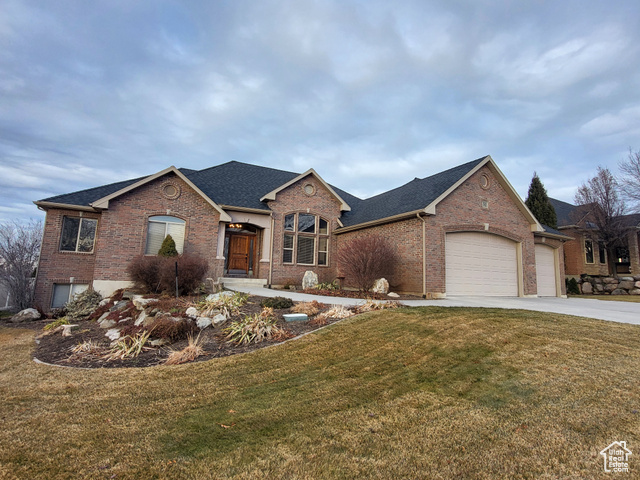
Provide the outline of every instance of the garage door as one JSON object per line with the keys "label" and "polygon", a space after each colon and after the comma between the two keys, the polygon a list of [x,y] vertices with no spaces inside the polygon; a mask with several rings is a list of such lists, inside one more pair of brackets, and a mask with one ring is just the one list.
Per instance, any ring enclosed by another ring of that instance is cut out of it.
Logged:
{"label": "garage door", "polygon": [[556,273],[554,249],[546,245],[535,244],[536,268],[538,296],[556,296]]}
{"label": "garage door", "polygon": [[474,232],[463,232],[446,234],[445,254],[446,266],[446,295],[514,296],[518,296],[518,283],[516,243],[506,238],[486,233]]}

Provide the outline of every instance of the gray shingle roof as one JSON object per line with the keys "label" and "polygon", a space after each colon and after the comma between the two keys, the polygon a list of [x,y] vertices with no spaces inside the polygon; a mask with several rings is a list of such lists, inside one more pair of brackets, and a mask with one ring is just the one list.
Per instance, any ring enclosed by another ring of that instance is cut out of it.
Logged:
{"label": "gray shingle roof", "polygon": [[[180,169],[182,173],[213,201],[220,205],[250,208],[269,211],[268,204],[259,200],[266,194],[297,177],[298,173],[291,172],[233,161],[202,170]],[[345,212],[341,220],[346,227],[370,221],[377,220],[425,208],[482,161],[483,157],[426,178],[417,178],[405,185],[364,200],[354,196],[343,190],[332,186],[334,190],[351,208],[351,212]],[[99,199],[114,193],[145,178],[133,179],[71,193],[47,198],[39,201],[81,206],[87,206]]]}
{"label": "gray shingle roof", "polygon": [[550,202],[554,208],[556,213],[558,226],[564,226],[571,225],[575,223],[572,217],[572,213],[576,208],[576,206],[553,198],[549,198]]}

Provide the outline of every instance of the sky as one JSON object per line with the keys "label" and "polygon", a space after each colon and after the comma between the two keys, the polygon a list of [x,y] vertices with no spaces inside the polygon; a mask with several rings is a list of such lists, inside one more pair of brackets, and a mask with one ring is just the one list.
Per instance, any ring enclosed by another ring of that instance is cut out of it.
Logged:
{"label": "sky", "polygon": [[636,0],[490,1],[264,0],[168,1],[164,0],[54,1],[2,0],[0,7],[0,221],[44,218],[32,201],[157,172],[169,166],[201,169],[234,160],[297,172],[313,168],[329,183],[364,198],[489,154],[524,199],[534,172],[538,173],[550,196],[572,203],[577,186],[594,175],[599,164],[618,173],[618,163],[640,148],[640,3]]}

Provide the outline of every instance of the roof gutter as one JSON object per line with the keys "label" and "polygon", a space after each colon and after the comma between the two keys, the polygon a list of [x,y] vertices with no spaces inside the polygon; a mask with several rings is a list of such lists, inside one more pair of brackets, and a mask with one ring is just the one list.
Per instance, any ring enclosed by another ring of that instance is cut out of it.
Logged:
{"label": "roof gutter", "polygon": [[425,214],[429,214],[423,209],[419,209],[421,210],[416,210],[380,219],[362,223],[356,225],[345,227],[340,228],[335,230],[334,232],[336,235],[374,226],[393,222],[405,219],[412,218],[416,215]]}
{"label": "roof gutter", "polygon": [[45,211],[50,208],[59,208],[64,209],[84,211],[91,212],[99,212],[100,210],[89,206],[73,205],[53,202],[41,201],[34,201],[33,203],[40,208]]}

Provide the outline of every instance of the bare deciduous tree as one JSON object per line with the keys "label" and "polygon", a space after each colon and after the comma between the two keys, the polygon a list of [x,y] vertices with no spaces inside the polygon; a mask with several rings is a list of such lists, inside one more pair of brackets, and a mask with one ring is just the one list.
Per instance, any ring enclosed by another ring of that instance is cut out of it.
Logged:
{"label": "bare deciduous tree", "polygon": [[42,235],[42,223],[38,221],[32,221],[25,223],[13,222],[0,223],[0,282],[6,286],[16,307],[21,310],[31,306],[33,299],[33,274],[37,265]]}
{"label": "bare deciduous tree", "polygon": [[586,206],[589,210],[589,214],[586,218],[587,224],[587,234],[596,242],[601,242],[606,250],[609,261],[609,273],[614,276],[618,276],[615,269],[616,247],[626,247],[626,230],[622,216],[626,213],[625,201],[620,197],[620,187],[616,179],[607,168],[598,167],[596,176],[581,185],[575,196],[575,204]]}
{"label": "bare deciduous tree", "polygon": [[634,208],[636,211],[640,211],[640,151],[633,152],[630,147],[628,157],[626,161],[620,162],[619,167],[623,175],[620,181],[621,189],[624,193],[634,204]]}

